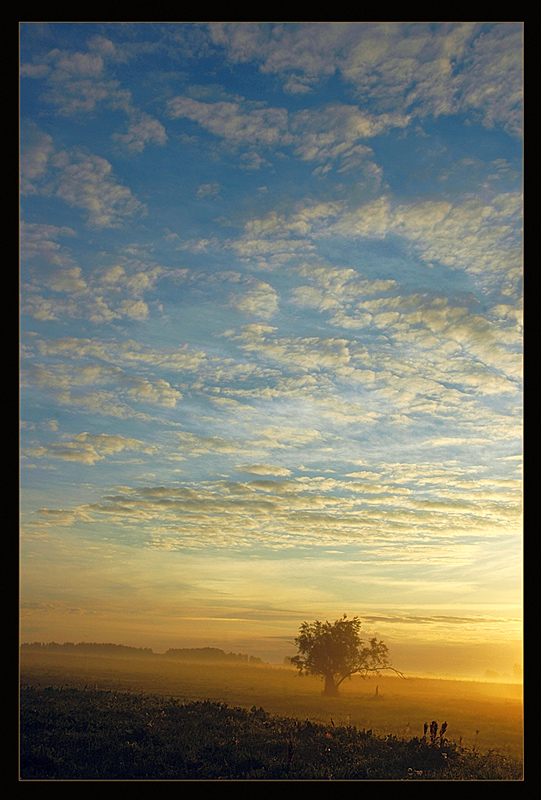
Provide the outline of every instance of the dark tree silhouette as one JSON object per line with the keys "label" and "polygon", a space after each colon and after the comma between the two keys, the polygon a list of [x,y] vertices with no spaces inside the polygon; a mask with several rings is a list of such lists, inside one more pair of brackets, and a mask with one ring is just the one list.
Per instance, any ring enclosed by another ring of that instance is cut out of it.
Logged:
{"label": "dark tree silhouette", "polygon": [[372,638],[365,644],[360,636],[361,620],[356,616],[349,620],[345,614],[333,623],[316,621],[312,623],[303,622],[294,643],[298,649],[298,654],[290,658],[290,662],[299,670],[300,674],[309,674],[321,677],[324,681],[323,695],[338,696],[340,683],[354,674],[360,674],[363,678],[372,673],[376,674],[383,670],[390,670],[401,675],[390,663],[388,649],[382,641]]}

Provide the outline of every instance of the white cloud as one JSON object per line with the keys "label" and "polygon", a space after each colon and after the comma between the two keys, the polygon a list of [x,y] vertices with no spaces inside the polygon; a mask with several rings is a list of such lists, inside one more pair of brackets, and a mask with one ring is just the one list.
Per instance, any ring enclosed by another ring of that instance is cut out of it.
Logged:
{"label": "white cloud", "polygon": [[[37,319],[55,319],[68,318],[89,320],[95,324],[122,319],[146,319],[151,311],[145,297],[152,294],[158,281],[168,275],[167,270],[154,263],[145,263],[138,259],[122,257],[114,264],[101,270],[97,269],[87,277],[79,266],[71,266],[72,259],[63,254],[52,238],[60,236],[63,232],[50,226],[36,228],[24,225],[24,258],[38,264],[42,261],[38,276],[22,286],[22,297],[21,312]],[[46,273],[43,267],[50,263],[63,268]],[[53,296],[46,296],[47,292],[53,292]],[[63,235],[70,235],[69,228]]]}
{"label": "white cloud", "polygon": [[130,108],[130,93],[121,89],[118,81],[104,81],[107,62],[121,60],[113,43],[102,36],[94,36],[90,42],[90,51],[71,51],[54,48],[40,58],[36,64],[22,64],[22,75],[29,78],[44,79],[47,89],[42,98],[48,103],[55,107],[60,115],[69,116],[93,113],[102,103],[126,110]]}
{"label": "white cloud", "polygon": [[242,235],[228,245],[245,258],[288,256],[304,254],[307,259],[320,244],[333,237],[342,237],[346,240],[383,239],[389,236],[400,236],[408,247],[414,247],[416,254],[429,265],[438,262],[451,269],[463,270],[488,288],[498,287],[505,296],[516,296],[522,276],[522,210],[520,193],[507,193],[495,196],[488,202],[468,198],[461,202],[433,200],[395,204],[390,197],[384,195],[356,207],[342,202],[312,204],[306,201],[305,207],[288,215],[269,212],[266,216],[249,220]]}
{"label": "white cloud", "polygon": [[475,112],[486,126],[500,125],[513,134],[520,134],[522,101],[522,23],[439,23],[435,26],[423,23],[308,23],[301,27],[270,24],[217,23],[208,25],[211,38],[235,63],[252,61],[259,64],[262,72],[278,75],[283,82],[284,91],[293,94],[306,94],[322,81],[338,73],[364,101],[370,101],[377,115],[398,114],[425,117],[429,115]]}
{"label": "white cloud", "polygon": [[[319,476],[290,479],[287,470],[266,464],[252,464],[240,469],[263,477],[240,483],[231,481],[186,483],[175,485],[150,485],[138,489],[123,487],[89,506],[74,509],[98,521],[102,515],[122,521],[141,522],[155,533],[157,520],[171,547],[176,542],[178,547],[225,545],[230,546],[253,546],[254,537],[273,550],[287,544],[315,548],[354,542],[371,549],[370,561],[377,563],[426,559],[426,563],[442,563],[451,558],[454,546],[466,545],[475,533],[489,538],[520,529],[520,493],[501,493],[490,499],[481,497],[483,508],[474,494],[466,498],[460,491],[441,500],[441,488],[437,486],[433,495],[422,496],[399,484],[340,481]],[[143,443],[132,440],[112,442],[84,434],[63,450],[59,447],[57,457],[94,460],[109,455],[115,456],[125,450],[146,453]],[[404,536],[408,541],[407,553],[399,542]]]}
{"label": "white cloud", "polygon": [[46,175],[49,160],[54,153],[53,140],[51,136],[43,132],[35,124],[30,123],[21,125],[20,144],[21,153],[20,157],[21,195],[30,195],[38,193],[35,184]]}
{"label": "white cloud", "polygon": [[83,277],[82,271],[79,266],[74,268],[56,271],[51,276],[48,283],[52,290],[58,292],[64,292],[69,294],[82,292],[87,289],[87,284]]}
{"label": "white cloud", "polygon": [[251,148],[243,157],[243,165],[250,169],[259,169],[262,164],[267,163],[260,154],[255,154],[252,148],[279,149],[292,148],[294,155],[305,161],[313,161],[324,166],[317,169],[326,171],[337,161],[340,171],[362,168],[366,177],[378,186],[381,181],[381,171],[374,162],[372,150],[362,142],[393,128],[405,128],[409,123],[409,117],[399,113],[389,113],[374,115],[361,111],[358,106],[342,104],[330,105],[320,110],[306,110],[289,114],[286,109],[266,106],[240,98],[230,101],[203,102],[187,96],[178,96],[168,101],[169,114],[173,119],[186,118],[198,123],[203,128],[230,144]]}
{"label": "white cloud", "polygon": [[124,451],[152,454],[156,453],[156,448],[136,439],[118,435],[98,434],[91,434],[84,432],[73,437],[73,441],[68,441],[48,443],[45,447],[39,448],[32,453],[33,457],[44,458],[51,458],[72,461],[91,466],[106,459],[107,457],[116,455]]}
{"label": "white cloud", "polygon": [[56,267],[64,267],[71,266],[73,261],[68,252],[56,240],[65,237],[70,238],[78,235],[72,228],[65,226],[59,227],[51,224],[29,223],[22,220],[20,226],[21,260],[31,262],[37,266],[41,264],[52,265]]}
{"label": "white cloud", "polygon": [[286,109],[262,107],[259,103],[246,101],[242,104],[235,102],[220,101],[211,103],[202,102],[185,96],[177,96],[167,102],[169,114],[173,119],[183,117],[198,123],[212,133],[234,144],[273,146],[283,143],[289,139],[287,128],[287,113]]}
{"label": "white cloud", "polygon": [[523,85],[523,38],[522,23],[505,23],[495,26],[488,32],[474,41],[466,68],[458,78],[461,92],[460,108],[466,110],[472,109],[480,114],[484,124],[488,127],[501,126],[512,135],[521,135],[523,122],[522,117]]}
{"label": "white cloud", "polygon": [[56,108],[59,114],[68,117],[83,115],[95,112],[102,104],[114,108],[119,108],[127,112],[130,108],[131,101],[129,92],[121,90],[117,81],[105,81],[95,80],[95,77],[75,80],[67,80],[73,76],[60,75],[61,80],[49,83],[50,87],[45,96],[46,101]]}
{"label": "white cloud", "polygon": [[286,477],[292,474],[291,470],[280,466],[265,464],[249,464],[238,467],[238,471],[253,474],[280,477]]}
{"label": "white cloud", "polygon": [[267,320],[271,318],[278,312],[279,302],[278,294],[275,289],[265,282],[253,280],[248,285],[248,289],[241,294],[230,294],[230,304],[243,314],[251,318]]}
{"label": "white cloud", "polygon": [[51,364],[47,366],[35,365],[21,370],[22,385],[26,387],[37,387],[51,393],[61,405],[92,408],[102,414],[118,415],[118,410],[133,402],[165,408],[174,408],[183,398],[182,393],[163,378],[148,379],[139,375],[127,364],[125,369],[112,364],[106,365],[90,361],[90,363],[74,365],[62,363]]}
{"label": "white cloud", "polygon": [[53,161],[59,175],[55,187],[55,194],[70,205],[80,209],[85,213],[89,226],[97,228],[112,228],[119,227],[131,216],[145,213],[145,206],[132,193],[130,189],[116,180],[110,162],[103,158],[94,154],[76,150],[72,152],[63,151],[55,156]]}
{"label": "white cloud", "polygon": [[120,304],[119,308],[122,315],[124,315],[133,319],[146,319],[149,314],[149,309],[147,304],[141,300],[123,300]]}
{"label": "white cloud", "polygon": [[113,134],[113,139],[117,141],[129,153],[142,153],[147,144],[165,145],[168,139],[166,131],[163,125],[155,118],[144,112],[132,112],[130,115],[132,118],[128,127],[128,132],[124,134]]}
{"label": "white cloud", "polygon": [[409,117],[399,113],[374,115],[362,110],[356,105],[334,104],[319,110],[305,110],[292,115],[291,128],[298,139],[295,151],[303,160],[316,160],[320,161],[340,159],[353,161],[358,163],[373,156],[373,151],[361,142],[396,127],[401,128],[407,127],[410,121]]}
{"label": "white cloud", "polygon": [[221,188],[219,182],[213,182],[200,185],[197,191],[197,197],[201,199],[208,197],[219,197]]}
{"label": "white cloud", "polygon": [[133,105],[130,91],[122,88],[118,80],[107,80],[106,74],[109,63],[122,63],[128,60],[126,50],[102,35],[94,35],[88,42],[88,52],[62,50],[55,48],[42,57],[42,64],[23,64],[21,74],[25,77],[45,80],[46,90],[42,98],[63,116],[70,117],[94,114],[103,106],[110,110],[120,110],[128,116],[128,129],[126,133],[114,133],[112,137],[128,154],[142,153],[147,144],[165,145],[168,137],[164,127],[157,119]]}

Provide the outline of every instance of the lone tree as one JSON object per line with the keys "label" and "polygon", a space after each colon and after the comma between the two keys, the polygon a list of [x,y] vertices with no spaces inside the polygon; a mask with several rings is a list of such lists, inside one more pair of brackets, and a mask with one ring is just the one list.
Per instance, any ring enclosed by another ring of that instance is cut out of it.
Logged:
{"label": "lone tree", "polygon": [[309,674],[321,677],[324,681],[324,695],[336,696],[339,692],[339,687],[344,680],[358,673],[364,678],[371,673],[378,673],[383,670],[391,670],[400,675],[400,673],[390,665],[387,645],[373,637],[366,646],[360,636],[361,620],[356,616],[349,620],[345,614],[333,623],[316,621],[312,623],[303,622],[294,642],[299,651],[297,655],[290,658],[290,662],[299,670],[300,674]]}

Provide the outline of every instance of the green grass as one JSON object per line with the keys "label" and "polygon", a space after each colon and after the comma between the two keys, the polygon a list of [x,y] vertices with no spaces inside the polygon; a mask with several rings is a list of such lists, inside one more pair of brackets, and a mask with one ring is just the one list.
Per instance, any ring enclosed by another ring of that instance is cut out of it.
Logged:
{"label": "green grass", "polygon": [[20,777],[25,780],[394,780],[522,780],[521,761],[494,753],[481,754],[440,737],[415,737],[408,739],[361,730],[355,726],[317,723],[310,720],[270,715],[260,707],[243,708],[209,700],[184,702],[177,698],[113,690],[23,686],[21,690]]}

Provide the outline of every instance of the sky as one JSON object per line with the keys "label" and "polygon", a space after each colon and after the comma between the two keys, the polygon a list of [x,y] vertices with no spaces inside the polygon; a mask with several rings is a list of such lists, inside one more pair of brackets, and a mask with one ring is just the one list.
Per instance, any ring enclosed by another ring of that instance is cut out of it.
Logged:
{"label": "sky", "polygon": [[522,658],[522,151],[523,23],[25,23],[20,24],[20,641],[112,642],[155,649],[214,646],[279,662],[296,651],[292,643],[302,621],[360,616],[364,635],[384,639],[398,669],[510,671]]}

